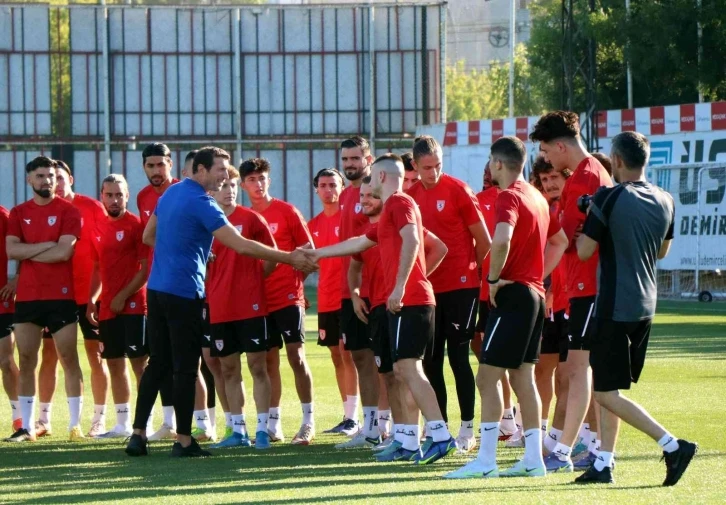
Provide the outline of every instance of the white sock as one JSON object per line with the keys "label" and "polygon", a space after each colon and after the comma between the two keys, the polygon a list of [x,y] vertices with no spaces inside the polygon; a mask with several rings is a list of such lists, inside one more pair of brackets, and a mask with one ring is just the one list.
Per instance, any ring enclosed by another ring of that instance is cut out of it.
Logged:
{"label": "white sock", "polygon": [[19,400],[12,401],[12,399],[10,402],[11,406],[12,420],[15,421],[21,418],[20,406]]}
{"label": "white sock", "polygon": [[404,428],[403,448],[408,450],[415,451],[420,448],[419,433],[420,435],[419,426],[417,425],[405,425]]}
{"label": "white sock", "polygon": [[303,403],[301,404],[303,416],[302,419],[302,424],[304,425],[308,424],[309,425],[314,426],[314,415],[313,402],[309,403]]}
{"label": "white sock", "polygon": [[354,397],[349,395],[345,404],[345,417],[348,419],[358,420],[358,414],[359,396],[355,395]]}
{"label": "white sock", "polygon": [[554,451],[558,441],[562,435],[562,431],[553,427],[552,427],[546,437],[544,437],[543,442],[544,447],[550,452]]}
{"label": "white sock", "polygon": [[131,428],[130,415],[130,403],[125,403],[123,404],[115,404],[116,419],[116,423],[117,427]]}
{"label": "white sock", "polygon": [[214,407],[210,407],[212,408],[207,408],[207,412],[208,414],[210,427],[211,431],[215,432],[216,430],[216,408]]}
{"label": "white sock", "polygon": [[586,422],[582,424],[582,425],[579,432],[579,442],[588,445],[591,439],[590,434],[590,424]]}
{"label": "white sock", "polygon": [[394,440],[403,444],[405,431],[405,426],[402,424],[394,424],[393,428],[394,434]]}
{"label": "white sock", "polygon": [[244,414],[237,415],[232,415],[233,431],[242,435],[246,435],[247,434],[245,418]]}
{"label": "white sock", "polygon": [[560,442],[558,442],[555,447],[553,453],[562,461],[566,461],[570,459],[571,447],[569,447]]}
{"label": "white sock", "polygon": [[473,420],[469,421],[462,421],[460,426],[459,437],[466,438],[470,438],[474,437],[474,425]]}
{"label": "white sock", "polygon": [[376,438],[379,436],[377,424],[378,411],[377,407],[369,407],[363,406],[363,433],[365,437],[372,438]]}
{"label": "white sock", "polygon": [[[23,428],[30,432],[34,431],[34,427],[35,423],[34,418],[34,412],[35,398],[34,396],[28,397],[23,396],[19,396],[18,400],[20,404],[20,409],[22,421]],[[42,407],[41,412],[42,414]]]}
{"label": "white sock", "polygon": [[271,432],[275,433],[279,430],[281,422],[280,421],[280,407],[276,407],[274,408],[270,408],[268,412],[268,417],[267,430]]}
{"label": "white sock", "polygon": [[170,428],[174,430],[176,428],[174,406],[164,406],[162,407],[164,423]]}
{"label": "white sock", "polygon": [[79,425],[83,402],[82,397],[69,397],[67,398],[69,410],[69,430],[78,425]]}
{"label": "white sock", "polygon": [[496,467],[496,451],[499,434],[500,424],[499,422],[491,422],[489,423],[480,423],[481,440],[478,455],[478,460],[484,464],[486,468]]}
{"label": "white sock", "polygon": [[449,440],[452,437],[448,429],[447,425],[443,419],[436,421],[431,421],[427,422],[427,427],[428,427],[434,442],[441,442]]}
{"label": "white sock", "polygon": [[658,442],[659,446],[662,448],[664,452],[670,453],[678,450],[679,446],[676,437],[667,432]]}
{"label": "white sock", "polygon": [[391,414],[391,410],[378,410],[378,428],[381,435],[389,434],[391,429],[391,421],[392,419]]}
{"label": "white sock", "polygon": [[210,431],[209,418],[206,409],[198,410],[193,412],[197,428],[201,429],[205,431]]}
{"label": "white sock", "polygon": [[595,462],[594,461],[594,466],[596,470],[601,471],[606,467],[612,467],[614,457],[614,453],[610,452],[600,451]]}
{"label": "white sock", "polygon": [[525,451],[523,461],[526,466],[537,466],[542,467],[544,464],[541,447],[542,447],[542,437],[543,433],[541,429],[535,429],[537,428],[528,430],[524,433]]}
{"label": "white sock", "polygon": [[[39,421],[47,425],[49,425],[51,421],[52,403],[39,403]],[[19,397],[19,401],[22,399]],[[28,398],[27,396],[23,398]],[[22,400],[21,403],[22,406]]]}
{"label": "white sock", "polygon": [[257,417],[258,421],[257,425],[256,432],[265,432],[267,431],[268,421],[269,414],[264,414],[260,413]]}
{"label": "white sock", "polygon": [[509,408],[510,409],[505,409],[500,423],[500,428],[503,433],[508,434],[514,433],[517,429],[516,422],[515,424],[513,409]]}
{"label": "white sock", "polygon": [[106,411],[106,405],[94,405],[94,413],[92,418],[91,423],[94,424],[98,422],[105,425]]}
{"label": "white sock", "polygon": [[541,422],[541,430],[543,433],[543,435],[545,435],[547,430],[548,424],[548,419],[542,419]]}
{"label": "white sock", "polygon": [[232,416],[230,412],[226,412],[224,413],[225,419],[225,423],[226,427],[232,427],[233,425]]}
{"label": "white sock", "polygon": [[597,454],[597,449],[599,445],[597,438],[597,433],[592,433],[589,440],[588,447],[588,451],[594,454]]}

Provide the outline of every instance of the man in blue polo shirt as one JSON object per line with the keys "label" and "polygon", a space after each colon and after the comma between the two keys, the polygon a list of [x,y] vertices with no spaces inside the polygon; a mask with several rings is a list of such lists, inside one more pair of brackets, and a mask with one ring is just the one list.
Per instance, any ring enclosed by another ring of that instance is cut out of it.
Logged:
{"label": "man in blue polo shirt", "polygon": [[148,330],[150,359],[139,386],[133,434],[126,449],[127,455],[136,456],[147,455],[146,425],[160,386],[169,374],[173,374],[173,401],[177,422],[177,439],[172,448],[172,457],[189,457],[210,456],[209,452],[202,450],[191,436],[191,427],[194,404],[195,384],[201,351],[202,318],[206,265],[213,238],[240,254],[291,265],[308,273],[317,267],[299,251],[289,253],[276,250],[242,237],[229,222],[208,191],[219,191],[227,175],[230,157],[226,151],[213,147],[204,147],[194,157],[191,177],[169,188],[161,198],[143,234],[144,243],[155,248],[152,270],[148,283]]}

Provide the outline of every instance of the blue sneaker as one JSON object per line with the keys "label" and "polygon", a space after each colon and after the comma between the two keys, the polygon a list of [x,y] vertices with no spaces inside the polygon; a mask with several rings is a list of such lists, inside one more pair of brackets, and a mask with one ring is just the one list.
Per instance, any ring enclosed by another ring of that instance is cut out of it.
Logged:
{"label": "blue sneaker", "polygon": [[271,448],[271,443],[269,435],[266,431],[258,431],[256,434],[255,449],[260,450],[265,450]]}
{"label": "blue sneaker", "polygon": [[589,452],[573,460],[573,469],[580,471],[586,470],[598,459],[595,455]]}
{"label": "blue sneaker", "polygon": [[430,464],[450,454],[454,453],[457,449],[456,442],[454,438],[450,436],[448,440],[440,442],[433,442],[426,452],[422,451],[421,456],[414,460],[414,464],[418,464],[421,465]]}
{"label": "blue sneaker", "polygon": [[238,447],[249,447],[252,445],[250,441],[248,436],[235,432],[234,433],[220,442],[209,447],[215,449]]}
{"label": "blue sneaker", "polygon": [[386,455],[378,455],[375,459],[379,462],[407,461],[411,461],[420,456],[421,454],[420,450],[412,451],[414,450],[408,450],[402,447],[398,447],[395,451],[391,452]]}
{"label": "blue sneaker", "polygon": [[556,454],[552,453],[544,457],[545,468],[546,466],[547,473],[554,473],[558,472],[565,473],[573,472],[573,463],[569,457],[564,461],[560,460]]}
{"label": "blue sneaker", "polygon": [[374,457],[377,459],[381,457],[386,457],[390,454],[395,452],[402,447],[402,443],[394,440],[388,447],[381,451],[375,454]]}
{"label": "blue sneaker", "polygon": [[578,441],[578,442],[574,447],[572,450],[571,454],[571,458],[573,459],[582,454],[588,451],[588,446]]}
{"label": "blue sneaker", "polygon": [[433,439],[431,436],[427,436],[424,441],[421,447],[421,452],[425,454],[431,447],[433,443]]}

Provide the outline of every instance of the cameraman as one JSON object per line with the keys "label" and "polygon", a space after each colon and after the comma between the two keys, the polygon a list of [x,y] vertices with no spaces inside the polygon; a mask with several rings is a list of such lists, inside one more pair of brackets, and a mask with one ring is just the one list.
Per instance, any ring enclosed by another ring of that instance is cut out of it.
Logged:
{"label": "cameraman", "polygon": [[592,257],[599,247],[600,255],[599,287],[595,307],[595,322],[592,335],[590,360],[593,373],[595,397],[601,408],[600,430],[602,443],[598,458],[586,472],[575,480],[580,483],[612,483],[612,469],[615,443],[618,435],[620,419],[653,438],[662,447],[666,466],[665,486],[676,485],[697,450],[697,444],[677,439],[658,423],[639,405],[621,395],[618,389],[630,389],[631,382],[637,382],[643,367],[657,295],[656,276],[656,261],[667,255],[673,237],[675,216],[672,195],[647,182],[644,175],[650,152],[649,143],[644,135],[634,132],[624,132],[613,138],[611,152],[613,175],[620,185],[600,190],[593,198],[582,233],[577,241],[577,254],[584,261]]}

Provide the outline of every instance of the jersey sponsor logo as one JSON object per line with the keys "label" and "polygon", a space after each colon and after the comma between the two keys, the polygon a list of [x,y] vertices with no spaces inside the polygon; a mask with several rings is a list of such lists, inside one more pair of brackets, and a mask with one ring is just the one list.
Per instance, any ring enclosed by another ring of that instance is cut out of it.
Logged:
{"label": "jersey sponsor logo", "polygon": [[360,203],[356,203],[355,205],[355,209],[354,210],[356,214],[358,214],[360,213],[362,209],[362,205]]}
{"label": "jersey sponsor logo", "polygon": [[131,301],[129,305],[131,309],[135,309],[136,307],[136,303]]}
{"label": "jersey sponsor logo", "polygon": [[578,288],[580,291],[584,290],[584,283],[578,283]]}
{"label": "jersey sponsor logo", "polygon": [[319,329],[319,336],[321,340],[325,340],[326,336],[326,330],[324,329]]}
{"label": "jersey sponsor logo", "polygon": [[242,233],[243,229],[243,225],[236,225],[235,227],[240,234]]}
{"label": "jersey sponsor logo", "polygon": [[273,235],[277,233],[278,227],[278,223],[270,223],[269,226],[270,230]]}
{"label": "jersey sponsor logo", "polygon": [[123,240],[124,236],[124,232],[123,230],[121,231],[117,231],[116,234],[116,238],[119,242]]}
{"label": "jersey sponsor logo", "polygon": [[437,200],[436,207],[439,212],[443,211],[443,210],[445,206],[445,200]]}
{"label": "jersey sponsor logo", "polygon": [[24,222],[29,225],[30,223],[31,225],[31,219],[23,219]]}
{"label": "jersey sponsor logo", "polygon": [[337,226],[336,226],[334,230],[335,236],[338,237],[339,235],[339,228],[341,227]]}
{"label": "jersey sponsor logo", "polygon": [[259,305],[257,304],[253,304],[252,307],[254,311],[258,311],[259,309]]}
{"label": "jersey sponsor logo", "polygon": [[49,216],[48,219],[48,225],[51,226],[55,225],[55,224],[57,221],[57,216]]}
{"label": "jersey sponsor logo", "polygon": [[215,340],[215,346],[220,352],[224,347],[224,341],[222,340]]}

